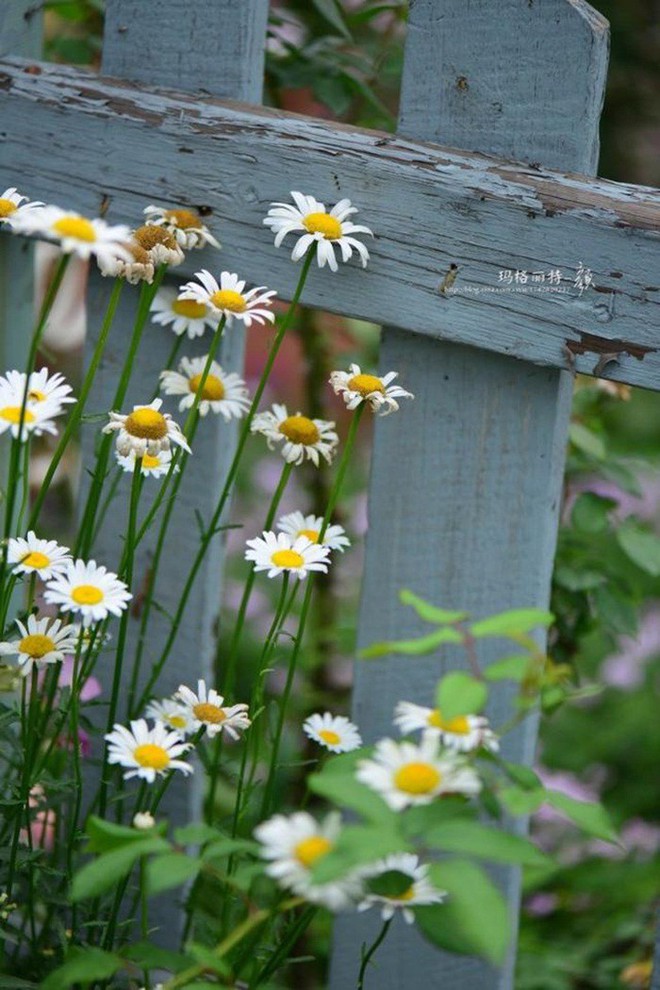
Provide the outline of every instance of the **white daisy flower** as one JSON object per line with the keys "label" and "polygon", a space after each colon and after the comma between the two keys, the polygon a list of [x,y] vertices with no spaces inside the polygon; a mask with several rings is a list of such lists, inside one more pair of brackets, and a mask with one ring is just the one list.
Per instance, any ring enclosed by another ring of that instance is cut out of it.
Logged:
{"label": "white daisy flower", "polygon": [[[46,403],[50,406],[60,406],[65,403],[74,403],[78,400],[70,394],[73,390],[71,386],[67,384],[63,374],[57,373],[50,375],[47,368],[42,369],[31,373],[29,381],[27,400],[31,409],[40,404]],[[22,397],[25,390],[26,380],[25,373],[14,370],[10,370],[0,377],[0,389],[8,387],[14,390],[16,394]],[[55,414],[50,410],[49,415]]]}
{"label": "white daisy flower", "polygon": [[137,812],[134,816],[132,821],[133,827],[140,831],[149,830],[155,826],[155,818],[148,812]]}
{"label": "white daisy flower", "polygon": [[17,655],[22,675],[27,676],[34,666],[39,667],[63,660],[65,655],[75,652],[77,641],[77,636],[72,626],[62,626],[61,620],[48,618],[37,619],[34,615],[29,615],[24,625],[19,619],[15,620],[21,635],[19,640],[0,643],[0,655]]}
{"label": "white daisy flower", "polygon": [[151,701],[145,711],[145,716],[165,725],[169,729],[184,735],[192,733],[194,729],[188,708],[175,700],[171,698],[158,701]]}
{"label": "white daisy flower", "polygon": [[247,704],[238,704],[223,708],[224,698],[214,689],[208,689],[203,679],[198,679],[197,694],[185,685],[180,685],[174,696],[175,700],[180,703],[185,710],[194,732],[203,727],[210,738],[224,730],[232,739],[238,739],[240,732],[249,728],[251,722],[247,714],[248,708]]}
{"label": "white daisy flower", "polygon": [[263,307],[272,305],[272,300],[276,295],[276,291],[266,290],[266,286],[259,286],[245,292],[245,280],[239,280],[238,275],[225,271],[221,272],[220,283],[206,270],[202,270],[194,275],[200,282],[189,282],[182,286],[178,296],[179,300],[193,300],[207,305],[216,316],[225,316],[229,326],[234,318],[244,322],[247,329],[254,322],[262,325],[265,321],[274,322],[274,312]]}
{"label": "white daisy flower", "polygon": [[164,265],[175,267],[181,264],[185,260],[185,255],[174,236],[168,231],[160,227],[148,225],[143,225],[132,232],[132,238],[135,243],[146,252],[155,266]]}
{"label": "white daisy flower", "polygon": [[490,728],[486,716],[464,715],[445,720],[438,709],[433,709],[405,701],[400,701],[395,708],[394,722],[404,735],[421,729],[431,735],[435,735],[444,746],[454,750],[466,752],[481,748],[496,752],[499,748],[497,736]]}
{"label": "white daisy flower", "polygon": [[330,464],[339,439],[334,429],[334,422],[308,418],[299,412],[294,415],[289,415],[286,406],[274,403],[272,410],[256,414],[251,425],[251,432],[263,434],[267,439],[268,448],[273,449],[277,443],[282,443],[281,453],[286,462],[301,465],[306,457],[318,467],[320,455]]}
{"label": "white daisy flower", "polygon": [[9,187],[0,196],[0,224],[6,223],[9,227],[14,226],[14,222],[21,219],[26,213],[42,208],[44,204],[37,201],[29,201],[27,197],[18,193],[16,187]]}
{"label": "white daisy flower", "polygon": [[[323,518],[315,515],[305,515],[299,511],[295,511],[281,517],[277,524],[278,530],[288,535],[294,540],[299,537],[305,537],[312,543],[318,543],[321,529],[323,524]],[[321,543],[331,550],[338,550],[343,552],[346,547],[350,546],[350,541],[346,535],[343,527],[339,525],[329,525],[326,530]]]}
{"label": "white daisy flower", "polygon": [[322,267],[327,263],[332,271],[338,271],[335,247],[339,248],[343,262],[347,262],[355,250],[360,257],[363,269],[367,264],[370,255],[364,244],[353,235],[358,234],[374,235],[368,227],[354,224],[346,218],[357,211],[348,199],[341,200],[329,211],[313,197],[293,191],[291,195],[296,205],[274,202],[263,222],[275,235],[275,247],[279,247],[288,233],[302,231],[303,235],[297,241],[292,252],[292,260],[297,261],[303,257],[311,245],[316,244],[318,266]]}
{"label": "white daisy flower", "polygon": [[109,743],[108,752],[108,762],[127,768],[124,779],[129,779],[137,776],[153,784],[158,775],[162,776],[173,770],[180,770],[185,774],[193,773],[193,766],[177,758],[191,749],[191,744],[184,742],[178,733],[169,731],[164,725],[157,723],[150,729],[144,719],[138,719],[130,722],[130,730],[119,724],[115,724],[112,731],[103,737]]}
{"label": "white daisy flower", "polygon": [[[169,471],[172,459],[172,451],[164,449],[154,455],[146,454],[142,457],[141,464],[141,473],[146,476],[159,477],[166,475]],[[130,451],[128,455],[122,455],[115,451],[116,460],[125,472],[130,473],[134,472],[136,460],[136,456],[135,451]],[[179,467],[177,464],[174,469],[175,473],[179,471]]]}
{"label": "white daisy flower", "polygon": [[144,210],[147,225],[155,225],[162,226],[174,236],[180,246],[186,250],[202,248],[208,243],[217,248],[221,247],[219,241],[214,237],[196,212],[188,209],[166,209],[149,204]]}
{"label": "white daisy flower", "polygon": [[448,892],[437,890],[433,885],[428,876],[429,869],[427,864],[420,863],[418,855],[407,853],[399,853],[390,855],[369,867],[358,871],[368,893],[358,906],[358,911],[365,911],[375,905],[381,905],[381,916],[384,921],[390,920],[399,908],[406,922],[412,924],[415,919],[412,907],[440,903],[446,898]]}
{"label": "white daisy flower", "polygon": [[[41,436],[46,432],[57,436],[57,429],[53,419],[62,414],[63,409],[59,402],[49,401],[43,401],[33,402],[28,399],[23,410],[22,425],[20,432],[20,441],[25,441],[29,435]],[[0,435],[8,430],[15,439],[19,439],[19,427],[21,423],[21,412],[23,408],[24,388],[24,378],[22,386],[14,387],[6,377],[0,380]]]}
{"label": "white daisy flower", "polygon": [[[201,416],[206,416],[209,411],[222,415],[225,421],[242,418],[250,406],[247,389],[244,381],[236,373],[226,373],[217,361],[212,361],[209,373],[206,379],[198,409]],[[179,403],[179,411],[191,408],[200,385],[208,356],[192,358],[182,357],[178,371],[165,370],[160,373],[161,391],[167,395],[179,395],[184,396]]]}
{"label": "white daisy flower", "polygon": [[119,257],[129,261],[131,256],[124,244],[130,239],[130,228],[125,225],[110,225],[101,219],[90,219],[73,212],[66,211],[56,206],[45,206],[40,209],[28,211],[13,223],[18,232],[45,237],[58,242],[60,249],[63,253],[73,253],[84,260],[94,255],[103,263],[107,263],[113,258]]}
{"label": "white daisy flower", "polygon": [[253,561],[257,572],[267,570],[270,579],[284,572],[294,575],[301,579],[306,577],[307,572],[314,571],[327,572],[330,549],[326,546],[313,545],[305,536],[294,539],[284,533],[275,534],[274,532],[264,531],[262,537],[246,541],[248,549],[245,553],[245,559]]}
{"label": "white daisy flower", "polygon": [[262,846],[261,857],[269,861],[265,869],[267,874],[273,877],[282,888],[289,889],[312,903],[320,904],[332,911],[341,911],[353,906],[362,893],[361,882],[355,877],[320,885],[312,883],[310,871],[314,864],[333,849],[341,830],[341,820],[338,813],[330,813],[321,825],[307,812],[298,812],[288,816],[279,814],[260,824],[254,831],[254,836]]}
{"label": "white daisy flower", "polygon": [[131,414],[123,414],[112,411],[109,413],[110,421],[103,429],[104,434],[118,431],[116,445],[118,453],[127,457],[132,451],[138,458],[146,454],[154,456],[162,450],[168,450],[173,442],[191,454],[190,448],[180,428],[170,415],[159,411],[162,404],[162,399],[154,399],[149,405],[135,405]]}
{"label": "white daisy flower", "polygon": [[12,538],[8,540],[7,562],[13,564],[16,573],[37,573],[44,580],[48,580],[58,573],[66,569],[72,559],[70,551],[68,547],[58,545],[57,541],[37,538],[36,533],[30,530],[25,538]]}
{"label": "white daisy flower", "polygon": [[437,736],[424,736],[419,746],[406,741],[398,743],[390,739],[380,740],[376,745],[372,758],[358,763],[356,776],[358,780],[379,793],[390,807],[397,811],[402,810],[405,806],[431,803],[440,794],[461,794],[469,797],[478,793],[481,787],[480,780],[474,770],[462,759],[449,751],[440,752]]}
{"label": "white daisy flower", "polygon": [[178,337],[186,333],[189,339],[193,339],[204,334],[206,327],[215,328],[218,322],[217,314],[204,302],[199,302],[193,299],[179,299],[177,289],[165,285],[158,290],[150,308],[153,323],[163,326],[171,325],[173,331]]}
{"label": "white daisy flower", "polygon": [[360,733],[356,725],[344,716],[334,716],[328,712],[321,714],[317,713],[313,714],[306,719],[302,727],[307,736],[332,752],[337,753],[349,752],[361,747],[362,741]]}
{"label": "white daisy flower", "polygon": [[353,410],[363,402],[368,403],[372,410],[380,415],[385,415],[399,409],[397,398],[414,398],[413,394],[405,390],[400,385],[389,385],[397,376],[398,372],[390,372],[381,377],[361,372],[360,367],[351,363],[349,372],[337,371],[332,371],[329,382],[335,393],[341,395],[348,409]]}
{"label": "white daisy flower", "polygon": [[131,239],[123,245],[131,258],[110,257],[99,261],[99,268],[101,275],[108,277],[121,277],[131,284],[137,284],[142,281],[152,284],[155,273],[155,263],[151,254],[135,240]]}
{"label": "white daisy flower", "polygon": [[93,560],[86,563],[79,559],[75,561],[69,561],[65,572],[56,574],[47,584],[44,596],[46,602],[57,605],[62,612],[80,612],[82,625],[86,627],[107,617],[109,613],[119,617],[132,597],[125,583],[119,580],[115,574]]}

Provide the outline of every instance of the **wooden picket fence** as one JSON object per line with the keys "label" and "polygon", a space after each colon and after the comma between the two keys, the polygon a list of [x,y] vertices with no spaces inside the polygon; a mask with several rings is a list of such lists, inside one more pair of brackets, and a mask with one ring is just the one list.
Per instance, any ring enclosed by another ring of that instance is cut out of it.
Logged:
{"label": "wooden picket fence", "polygon": [[[290,298],[298,272],[260,224],[268,206],[296,187],[329,203],[348,195],[377,234],[367,272],[346,265],[335,277],[313,271],[305,291],[306,304],[383,324],[380,367],[397,370],[417,397],[402,415],[376,425],[358,645],[420,633],[416,620],[398,603],[398,590],[405,586],[444,606],[465,608],[477,616],[521,606],[548,606],[574,370],[660,389],[660,267],[658,252],[660,200],[653,190],[594,179],[608,55],[608,23],[583,0],[411,0],[398,134],[385,135],[260,107],[268,0],[108,0],[101,75],[41,62],[41,3],[7,0],[0,6],[1,178],[37,198],[122,222],[137,222],[146,202],[201,207],[227,246],[233,270]],[[499,972],[479,960],[440,954],[404,925],[398,925],[380,952],[377,979],[380,990],[408,987],[506,990],[512,986],[515,946]],[[209,423],[197,445],[176,507],[160,596],[165,609],[173,607],[196,544],[195,508],[207,519],[232,450]],[[464,661],[446,652],[413,664],[393,658],[356,666],[353,712],[368,742],[389,731],[394,703],[402,697],[425,703],[441,672]],[[164,690],[177,686],[184,663],[187,680],[210,673],[222,564],[220,541],[203,566],[178,635]],[[16,362],[30,318],[30,271],[26,246],[3,236],[0,246],[0,308],[12,306],[0,353]],[[351,987],[361,943],[374,939],[378,919],[353,915],[337,922],[330,987]],[[107,411],[128,338],[134,304],[125,292],[91,408]],[[142,356],[129,401],[143,401],[142,381],[154,382],[170,343],[158,334]],[[537,291],[530,274],[563,271],[563,282],[582,265],[593,281],[570,292]],[[126,522],[119,512],[105,522],[95,555],[113,560]],[[527,725],[507,740],[506,758],[531,762],[536,727]],[[90,278],[90,347],[108,289],[100,278]],[[240,370],[243,344],[234,331],[223,344],[222,366]],[[499,873],[514,917],[519,905],[519,874],[514,868]],[[506,686],[493,693],[490,714],[496,723],[509,700]],[[453,292],[437,291],[453,264],[459,268]],[[169,807],[173,815],[188,816],[183,790]],[[145,573],[150,547],[144,547],[135,574]],[[155,631],[155,651],[167,634],[165,620]],[[201,254],[195,266],[218,266]],[[484,643],[483,664],[496,657]]]}

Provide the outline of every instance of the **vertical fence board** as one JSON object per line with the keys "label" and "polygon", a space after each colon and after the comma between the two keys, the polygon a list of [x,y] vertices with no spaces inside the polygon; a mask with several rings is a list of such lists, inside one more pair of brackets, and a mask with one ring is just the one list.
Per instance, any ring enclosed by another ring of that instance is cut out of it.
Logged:
{"label": "vertical fence board", "polygon": [[[377,423],[369,502],[369,526],[358,644],[419,633],[421,627],[397,601],[397,590],[405,586],[448,608],[466,608],[479,617],[507,608],[548,605],[571,396],[570,376],[453,344],[426,340],[398,330],[384,329],[381,344],[381,370],[399,370],[402,384],[418,395],[402,412]],[[402,134],[577,170],[594,171],[598,152],[597,132],[607,61],[607,27],[602,18],[579,0],[555,0],[543,4],[473,0],[416,0],[411,2],[400,116]],[[439,988],[459,986],[475,990],[508,990],[512,986],[515,945],[500,972],[479,960],[437,952],[398,918],[365,981],[366,989],[393,990],[406,985]],[[399,698],[430,704],[435,683],[445,669],[466,665],[462,655],[448,651],[423,661],[395,658],[356,664],[353,713],[368,742],[392,732],[391,714]],[[332,990],[354,985],[361,944],[373,942],[381,923],[373,912],[337,923],[331,977]],[[536,728],[530,723],[506,738],[504,756],[523,763],[532,760]],[[516,869],[497,871],[515,921],[519,905],[519,877]],[[509,697],[497,688],[488,711],[495,725],[502,721]],[[482,664],[495,659],[499,651],[489,645],[479,653]],[[459,305],[461,297],[450,297],[446,307]],[[442,217],[438,215],[438,240],[442,240]]]}

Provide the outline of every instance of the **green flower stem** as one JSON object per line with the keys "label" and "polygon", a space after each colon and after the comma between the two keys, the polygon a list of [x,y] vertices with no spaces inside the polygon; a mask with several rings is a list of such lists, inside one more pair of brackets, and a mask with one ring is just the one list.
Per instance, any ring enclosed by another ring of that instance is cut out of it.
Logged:
{"label": "green flower stem", "polygon": [[31,679],[29,702],[27,696],[27,677],[23,676],[21,689],[21,726],[23,761],[18,812],[15,816],[13,835],[10,849],[7,888],[7,897],[11,900],[15,872],[21,826],[21,820],[24,812],[29,822],[29,801],[33,760],[38,746],[38,738],[35,730],[38,712],[39,698],[37,683],[37,667],[33,664]]}
{"label": "green flower stem", "polygon": [[177,610],[173,619],[171,630],[160,658],[153,668],[152,674],[142,695],[139,708],[145,703],[167,660],[174,644],[182,617],[184,613],[197,574],[210,543],[215,534],[236,477],[241,458],[247,439],[250,434],[252,421],[256,412],[276,357],[288,328],[291,323],[311,265],[316,253],[314,245],[307,253],[291,303],[279,327],[247,415],[240,431],[236,450],[224,486],[208,527],[201,539],[200,546],[184,586]]}
{"label": "green flower stem", "polygon": [[[279,751],[287,708],[303,640],[313,592],[313,576],[310,572],[307,578],[308,583],[305,592],[300,614],[298,630],[289,661],[286,684],[281,699],[275,737],[272,745],[270,766],[261,809],[261,818],[265,817],[269,812],[272,802]],[[344,449],[335,480],[329,495],[328,503],[319,535],[319,544],[322,542],[341,491],[352,452],[354,447],[361,418],[365,407],[363,402],[357,409],[352,419]]]}
{"label": "green flower stem", "polygon": [[[80,691],[83,683],[80,679],[82,637],[79,636],[74,657],[70,693],[70,729],[69,736],[71,740],[73,766],[75,786],[73,804],[71,811],[70,827],[67,848],[67,871],[68,882],[72,881],[74,866],[74,854],[76,850],[78,825],[82,801],[82,792],[83,786],[81,770],[79,734],[79,721]],[[72,931],[76,931],[76,914],[77,906],[73,903],[72,908],[71,927]]]}
{"label": "green flower stem", "polygon": [[21,473],[23,490],[21,503],[15,528],[16,532],[22,532],[22,523],[29,501],[30,488],[29,483],[29,471],[31,448],[30,438],[27,438],[24,444],[23,459],[23,464]]}
{"label": "green flower stem", "polygon": [[375,953],[386,937],[393,918],[389,918],[384,923],[379,934],[366,953],[363,946],[363,954],[360,968],[358,976],[357,990],[364,990],[364,979],[366,974],[366,970],[368,965]]}

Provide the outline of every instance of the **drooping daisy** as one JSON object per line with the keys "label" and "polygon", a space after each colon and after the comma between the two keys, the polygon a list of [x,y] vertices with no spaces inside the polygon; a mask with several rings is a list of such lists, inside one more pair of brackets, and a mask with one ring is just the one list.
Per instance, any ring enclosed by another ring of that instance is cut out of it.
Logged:
{"label": "drooping daisy", "polygon": [[394,721],[404,735],[420,729],[439,738],[444,746],[459,751],[468,752],[482,747],[491,751],[497,751],[499,747],[497,737],[490,727],[486,716],[464,715],[445,720],[438,709],[433,709],[405,701],[400,701],[395,708]]}
{"label": "drooping daisy", "polygon": [[341,200],[329,211],[313,197],[292,191],[291,195],[296,205],[274,202],[263,222],[275,235],[275,247],[279,247],[287,234],[302,231],[303,235],[297,241],[292,252],[292,260],[297,261],[303,257],[311,245],[316,244],[318,266],[322,267],[327,263],[332,271],[338,271],[335,247],[339,248],[343,262],[347,262],[355,250],[360,257],[363,269],[367,264],[370,255],[364,244],[353,235],[358,234],[374,235],[368,227],[354,224],[346,218],[358,211],[348,199]]}
{"label": "drooping daisy", "polygon": [[[294,540],[299,537],[305,537],[312,543],[318,543],[323,522],[323,518],[315,515],[305,515],[298,510],[281,517],[277,524],[278,530],[288,535]],[[339,525],[329,525],[326,529],[321,544],[331,549],[343,552],[346,547],[350,546],[350,541],[346,535],[343,527]]]}
{"label": "drooping daisy", "polygon": [[261,845],[261,857],[269,861],[265,869],[283,888],[290,890],[312,903],[320,904],[332,911],[340,911],[354,906],[362,891],[361,883],[355,877],[320,885],[312,883],[310,868],[333,849],[341,830],[341,820],[338,813],[332,813],[320,824],[307,812],[298,812],[288,816],[278,814],[258,826],[254,831],[255,838]]}
{"label": "drooping daisy", "polygon": [[144,210],[147,225],[157,225],[162,226],[174,236],[181,247],[187,250],[198,248],[203,248],[206,244],[210,244],[217,248],[221,247],[220,243],[210,232],[197,213],[188,209],[166,209],[149,204]]}
{"label": "drooping daisy", "polygon": [[20,220],[23,215],[31,211],[42,208],[44,204],[37,201],[29,201],[27,197],[18,193],[16,187],[9,187],[0,196],[0,224],[6,224],[11,227],[15,225],[15,222]]}
{"label": "drooping daisy", "polygon": [[[170,468],[172,459],[172,451],[163,449],[154,455],[146,454],[142,457],[141,464],[141,473],[146,476],[150,476],[158,478],[167,474]],[[128,455],[124,456],[116,452],[116,458],[118,463],[126,473],[133,473],[135,468],[136,456],[135,452],[131,451]],[[175,473],[179,471],[179,467],[177,464],[174,469]]]}
{"label": "drooping daisy", "polygon": [[264,531],[262,537],[246,541],[247,548],[244,558],[254,562],[256,572],[266,570],[270,579],[284,572],[291,574],[303,579],[309,571],[318,571],[327,572],[330,548],[313,544],[305,537],[294,539],[284,533],[275,534],[274,532]]}
{"label": "drooping daisy", "polygon": [[14,570],[18,573],[37,573],[44,580],[48,580],[59,572],[64,571],[72,560],[70,551],[68,547],[58,545],[56,541],[37,538],[36,533],[30,530],[25,538],[12,538],[8,540],[7,562],[14,565]]}
{"label": "drooping daisy", "polygon": [[217,317],[225,315],[228,327],[234,318],[243,321],[248,329],[253,322],[263,325],[265,321],[274,322],[274,313],[270,310],[262,307],[272,306],[272,299],[277,295],[274,290],[266,290],[266,286],[259,286],[245,292],[245,281],[239,279],[238,275],[225,271],[221,272],[220,283],[206,270],[202,270],[195,275],[199,282],[189,282],[182,286],[179,295],[179,300],[193,300],[207,305]]}
{"label": "drooping daisy", "polygon": [[120,257],[130,261],[130,254],[125,246],[130,237],[130,228],[125,225],[110,225],[101,219],[90,219],[73,212],[66,211],[56,206],[45,206],[40,209],[28,211],[18,220],[14,220],[14,226],[20,233],[33,234],[56,241],[63,253],[74,253],[82,259],[87,259],[94,255],[105,264],[113,258]]}
{"label": "drooping daisy", "polygon": [[102,275],[108,277],[122,277],[131,284],[137,284],[142,281],[152,284],[155,273],[155,263],[150,253],[135,240],[132,239],[124,244],[130,258],[112,257],[99,262],[99,269]]}
{"label": "drooping daisy", "polygon": [[353,410],[363,402],[368,403],[372,410],[380,415],[385,415],[399,409],[397,398],[414,398],[414,395],[398,385],[389,385],[397,376],[398,372],[390,372],[381,377],[361,372],[360,367],[351,363],[349,372],[337,371],[332,371],[329,382],[335,393],[341,395],[348,409]]}
{"label": "drooping daisy", "polygon": [[441,794],[460,794],[468,797],[477,794],[481,787],[477,774],[464,760],[448,751],[440,752],[437,736],[424,736],[419,745],[387,739],[380,740],[374,749],[373,758],[359,762],[356,775],[358,780],[379,793],[392,809],[398,811],[409,805],[428,804]]}
{"label": "drooping daisy", "polygon": [[23,443],[31,434],[38,436],[49,433],[57,436],[57,428],[53,419],[63,412],[62,406],[57,402],[44,401],[35,403],[27,401],[23,410],[24,387],[14,388],[5,377],[0,384],[0,435],[9,430],[15,439],[19,439],[19,429],[22,421],[22,427],[20,431],[20,439]]}
{"label": "drooping daisy", "polygon": [[[73,403],[77,401],[71,394],[73,390],[60,373],[49,374],[47,367],[31,373],[29,381],[27,400],[31,409],[40,404],[47,403],[51,406]],[[9,387],[22,397],[25,389],[26,379],[25,373],[14,370],[10,370],[0,377],[0,388]],[[55,414],[51,410],[50,415]]]}
{"label": "drooping daisy", "polygon": [[268,448],[273,449],[276,444],[282,443],[281,453],[286,462],[300,465],[307,458],[318,467],[320,455],[330,464],[339,439],[334,429],[334,422],[308,418],[299,412],[289,416],[286,406],[275,403],[271,410],[259,413],[255,416],[251,425],[251,432],[263,434],[267,438]]}
{"label": "drooping daisy", "polygon": [[154,265],[164,265],[175,267],[181,264],[185,259],[185,255],[175,238],[169,231],[159,227],[144,225],[132,232],[132,238],[141,248],[147,252]]}
{"label": "drooping daisy", "polygon": [[160,701],[151,701],[145,711],[145,716],[165,725],[169,729],[177,732],[183,736],[194,731],[188,708],[174,699],[164,699]]}
{"label": "drooping daisy", "polygon": [[64,659],[65,654],[75,651],[77,639],[75,631],[71,626],[62,626],[61,620],[48,618],[37,619],[34,615],[29,615],[24,625],[18,618],[15,621],[21,635],[19,640],[0,643],[0,655],[16,655],[22,674],[26,677],[34,666],[41,667]]}
{"label": "drooping daisy", "polygon": [[313,714],[306,719],[302,727],[307,736],[332,752],[337,753],[349,752],[359,748],[363,743],[357,726],[344,716],[334,716],[329,712]]}
{"label": "drooping daisy", "polygon": [[418,855],[407,853],[392,854],[376,863],[359,871],[367,894],[358,906],[358,911],[365,911],[375,905],[381,905],[381,918],[386,921],[393,917],[397,909],[401,910],[406,923],[413,924],[415,917],[411,907],[441,903],[448,894],[435,888],[428,877],[428,865],[420,863]]}
{"label": "drooping daisy", "polygon": [[164,326],[170,325],[174,333],[179,336],[186,334],[190,340],[203,335],[207,326],[214,329],[218,322],[218,316],[206,303],[197,301],[193,299],[180,299],[177,290],[172,287],[166,286],[159,289],[150,308],[153,323]]}
{"label": "drooping daisy", "polygon": [[154,399],[149,405],[135,405],[131,414],[123,414],[112,411],[109,413],[110,421],[103,429],[104,434],[118,431],[116,446],[119,453],[125,456],[132,452],[138,457],[148,454],[154,456],[162,450],[168,450],[173,442],[191,454],[190,448],[180,428],[170,415],[159,411],[162,404],[162,399]]}
{"label": "drooping daisy", "polygon": [[199,679],[196,694],[185,685],[180,685],[173,698],[185,709],[193,732],[204,727],[209,737],[213,737],[224,730],[232,739],[238,739],[240,732],[249,728],[251,722],[247,714],[248,706],[244,704],[223,707],[224,698],[214,689],[208,689],[203,679]]}
{"label": "drooping daisy", "polygon": [[[225,421],[242,418],[250,406],[247,389],[244,381],[236,373],[226,373],[217,361],[212,361],[209,373],[206,379],[198,409],[201,416],[206,416],[209,411],[222,415]],[[208,356],[192,358],[183,357],[180,362],[178,371],[166,370],[160,373],[161,389],[165,395],[179,395],[183,397],[179,403],[179,411],[192,407],[201,382]]]}
{"label": "drooping daisy", "polygon": [[189,764],[177,758],[190,751],[191,744],[184,742],[178,733],[169,731],[163,724],[157,723],[150,729],[144,719],[139,719],[130,722],[130,730],[120,724],[115,724],[112,731],[103,737],[109,743],[108,752],[108,762],[127,768],[124,779],[129,779],[137,776],[152,784],[158,775],[162,776],[174,770],[179,770],[186,774],[191,774],[194,768]]}
{"label": "drooping daisy", "polygon": [[46,601],[59,607],[60,611],[80,613],[82,625],[87,626],[106,618],[109,613],[119,617],[132,597],[125,583],[119,580],[115,574],[93,560],[86,563],[79,559],[68,563],[65,571],[57,574],[48,582],[44,595]]}

